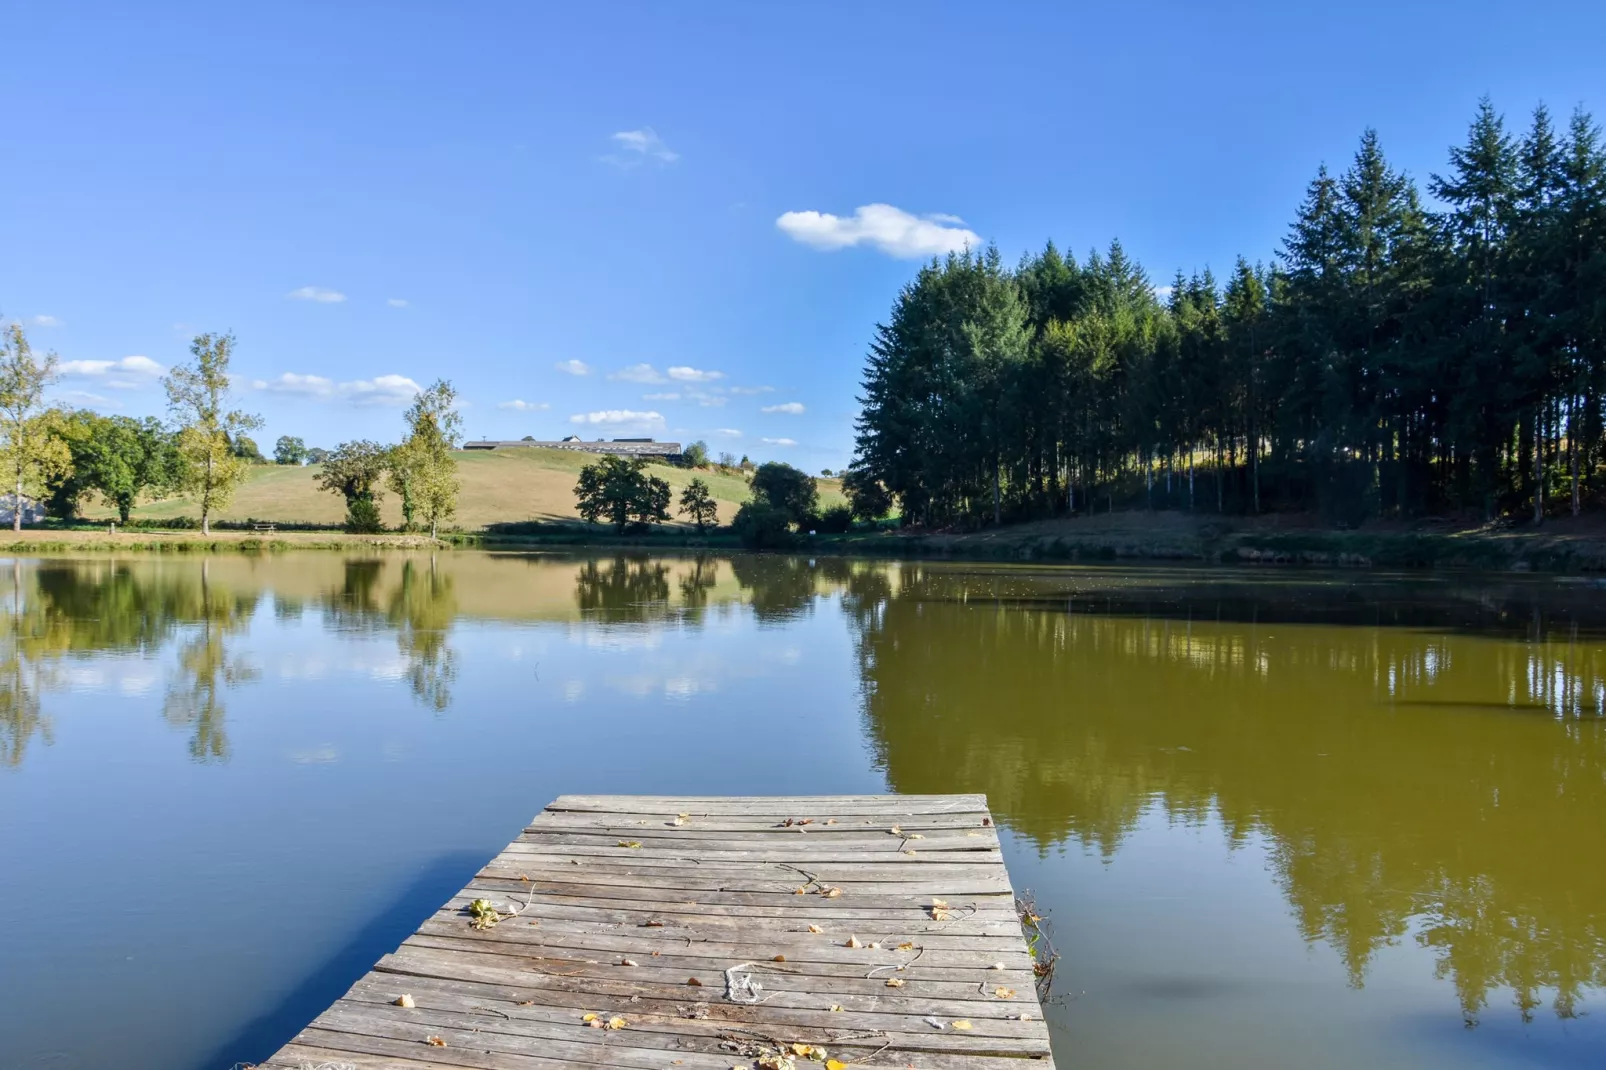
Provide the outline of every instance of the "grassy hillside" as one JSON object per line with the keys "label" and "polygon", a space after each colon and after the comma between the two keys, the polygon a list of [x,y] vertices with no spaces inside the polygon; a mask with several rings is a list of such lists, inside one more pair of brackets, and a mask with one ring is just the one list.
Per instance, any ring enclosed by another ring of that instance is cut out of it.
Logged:
{"label": "grassy hillside", "polygon": [[[581,466],[596,460],[595,456],[560,450],[521,448],[501,451],[463,451],[456,453],[462,487],[455,524],[465,530],[480,530],[491,524],[529,521],[576,520],[573,489]],[[217,519],[339,524],[344,517],[344,503],[340,496],[316,489],[317,467],[266,466],[254,467],[249,480]],[[720,522],[727,523],[749,494],[744,477],[654,465],[650,471],[670,482],[676,501],[683,486],[693,477],[704,479],[720,504]],[[154,520],[199,516],[194,501],[180,497],[142,504],[134,510],[134,517]],[[401,524],[399,500],[388,491],[379,503],[387,524]],[[821,504],[827,506],[844,501],[837,480],[820,480]],[[85,506],[86,517],[105,520],[114,514],[105,508]]]}

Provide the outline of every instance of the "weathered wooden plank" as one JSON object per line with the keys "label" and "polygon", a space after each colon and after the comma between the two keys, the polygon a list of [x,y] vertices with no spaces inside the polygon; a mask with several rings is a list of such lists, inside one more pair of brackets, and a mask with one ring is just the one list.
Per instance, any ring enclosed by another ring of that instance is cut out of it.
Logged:
{"label": "weathered wooden plank", "polygon": [[[265,1066],[285,1069],[331,1061],[369,1070],[549,1070],[556,1067],[711,1070],[753,1065],[756,1044],[810,1043],[885,1065],[931,1070],[1007,1070],[1053,1064],[998,837],[982,796],[846,796],[760,798],[568,795],[555,800],[513,843]],[[506,916],[494,927],[474,928],[468,907],[485,898]],[[727,969],[760,985],[757,1003],[727,988]],[[629,1023],[617,1030],[596,1030],[582,1019],[586,1013],[622,1016]]]}
{"label": "weathered wooden plank", "polygon": [[784,816],[820,813],[841,814],[849,813],[906,815],[968,813],[987,814],[986,796],[979,794],[931,795],[846,795],[741,797],[737,796],[671,796],[649,795],[610,796],[568,794],[560,796],[545,808],[549,812],[576,811],[611,813],[624,812],[654,812],[702,814],[778,814]]}
{"label": "weathered wooden plank", "polygon": [[[725,890],[705,890],[700,894],[688,894],[687,890],[559,882],[520,881],[516,874],[492,874],[473,878],[469,890],[515,892],[523,898],[534,883],[541,883],[536,894],[561,899],[617,900],[644,903],[682,904],[693,907],[775,908],[801,910],[808,908],[833,909],[846,898],[852,908],[924,911],[933,897],[929,895],[872,892],[856,887],[853,895],[831,900],[817,894],[797,895],[795,888],[780,893]],[[950,904],[956,917],[973,909],[977,911],[1013,912],[1013,898],[1010,894],[963,895],[952,891],[941,898]]]}

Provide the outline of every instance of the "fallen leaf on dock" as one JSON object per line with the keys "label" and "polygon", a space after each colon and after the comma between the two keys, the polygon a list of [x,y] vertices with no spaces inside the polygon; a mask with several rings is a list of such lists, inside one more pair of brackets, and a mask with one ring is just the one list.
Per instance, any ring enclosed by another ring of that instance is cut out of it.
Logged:
{"label": "fallen leaf on dock", "polygon": [[897,835],[899,836],[903,835],[901,828],[895,824],[888,830],[890,835]]}
{"label": "fallen leaf on dock", "polygon": [[828,1059],[825,1064],[827,1070],[847,1070],[848,1064],[835,1059]]}
{"label": "fallen leaf on dock", "polygon": [[886,987],[897,988],[903,987],[906,983],[904,979],[896,977],[891,977],[885,982]]}
{"label": "fallen leaf on dock", "polygon": [[1007,968],[1005,963],[1001,962],[996,962],[989,967],[989,969],[997,971],[1002,971]]}
{"label": "fallen leaf on dock", "polygon": [[816,934],[822,933],[823,929],[819,926],[814,924],[808,925],[808,932]]}
{"label": "fallen leaf on dock", "polygon": [[664,923],[662,920],[654,919],[648,919],[641,924],[641,927],[664,927]]}
{"label": "fallen leaf on dock", "polygon": [[404,1008],[411,1008],[415,1007],[415,1003],[410,994],[403,994],[393,1001],[394,1005]]}
{"label": "fallen leaf on dock", "polygon": [[772,961],[779,962],[784,962],[787,960],[783,954],[778,954],[773,957]]}
{"label": "fallen leaf on dock", "polygon": [[625,958],[620,961],[619,965],[629,967],[635,967],[639,965],[636,961],[628,958]]}
{"label": "fallen leaf on dock", "polygon": [[967,1019],[960,1019],[952,1022],[952,1027],[957,1030],[968,1031],[973,1028],[972,1023]]}
{"label": "fallen leaf on dock", "polygon": [[588,1024],[599,1020],[599,1016],[595,1013],[589,1012],[582,1015],[582,1021]]}
{"label": "fallen leaf on dock", "polygon": [[443,1048],[447,1046],[446,1042],[440,1037],[436,1035],[432,1035],[425,1038],[425,1043],[431,1046],[439,1047]]}
{"label": "fallen leaf on dock", "polygon": [[619,840],[617,846],[622,848],[637,849],[641,848],[643,844],[639,841],[627,840]]}
{"label": "fallen leaf on dock", "polygon": [[904,951],[911,951],[915,949],[915,945],[910,941],[905,941],[897,944],[897,950]]}
{"label": "fallen leaf on dock", "polygon": [[854,935],[850,935],[850,937],[844,942],[844,946],[851,948],[858,948],[862,946],[861,944]]}
{"label": "fallen leaf on dock", "polygon": [[832,1004],[829,1009],[832,1012],[844,1012],[844,1007],[839,1004]]}
{"label": "fallen leaf on dock", "polygon": [[624,1028],[628,1024],[625,1018],[618,1016],[614,1016],[609,1019],[607,1023],[607,1029],[612,1030],[619,1030]]}
{"label": "fallen leaf on dock", "polygon": [[821,888],[820,895],[827,898],[833,898],[840,897],[842,893],[841,888],[836,887]]}
{"label": "fallen leaf on dock", "polygon": [[697,977],[689,977],[686,983],[688,986],[697,987],[701,987],[702,983]]}
{"label": "fallen leaf on dock", "polygon": [[1002,986],[1000,986],[994,989],[994,994],[997,998],[1004,999],[1013,999],[1016,994],[1014,989]]}

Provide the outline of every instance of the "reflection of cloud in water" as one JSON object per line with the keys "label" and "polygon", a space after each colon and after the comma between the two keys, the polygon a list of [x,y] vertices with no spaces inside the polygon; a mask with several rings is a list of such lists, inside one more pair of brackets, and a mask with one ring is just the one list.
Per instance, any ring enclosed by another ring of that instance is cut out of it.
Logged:
{"label": "reflection of cloud in water", "polygon": [[572,703],[579,701],[585,695],[586,687],[584,680],[575,679],[566,681],[563,687],[562,696],[565,702]]}
{"label": "reflection of cloud in water", "polygon": [[340,751],[332,745],[326,745],[319,747],[290,753],[290,759],[293,763],[302,765],[329,764],[337,762],[340,758]]}

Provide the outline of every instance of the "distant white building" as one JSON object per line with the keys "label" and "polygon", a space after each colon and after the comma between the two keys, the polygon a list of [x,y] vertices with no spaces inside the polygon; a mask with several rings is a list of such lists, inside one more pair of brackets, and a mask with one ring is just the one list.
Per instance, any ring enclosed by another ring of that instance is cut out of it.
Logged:
{"label": "distant white building", "polygon": [[[42,505],[28,496],[22,496],[22,523],[27,524],[38,524],[45,519],[46,514]],[[16,511],[16,495],[12,494],[0,495],[0,525],[8,526],[13,525]]]}
{"label": "distant white building", "polygon": [[546,441],[530,439],[518,440],[488,440],[464,442],[464,450],[496,450],[518,448],[539,448],[659,459],[673,463],[679,462],[683,455],[681,442],[659,442],[651,438],[622,438],[587,441],[571,435],[559,441]]}

